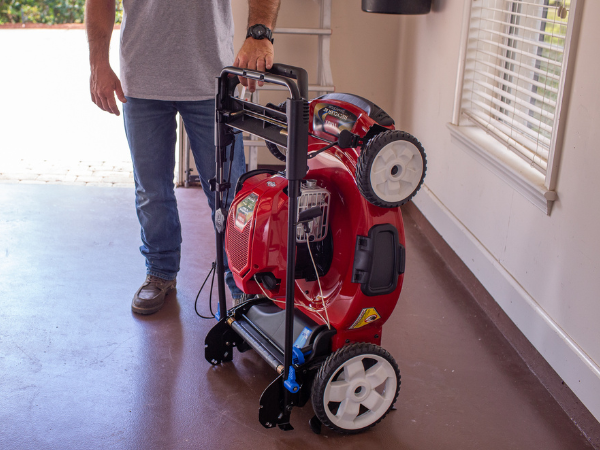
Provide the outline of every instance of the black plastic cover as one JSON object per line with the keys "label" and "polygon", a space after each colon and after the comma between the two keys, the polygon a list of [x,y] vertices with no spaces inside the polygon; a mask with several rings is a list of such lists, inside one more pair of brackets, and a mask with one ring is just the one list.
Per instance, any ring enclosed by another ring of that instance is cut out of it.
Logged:
{"label": "black plastic cover", "polygon": [[362,292],[367,296],[384,295],[392,292],[397,288],[398,275],[404,272],[405,260],[405,253],[404,248],[400,243],[397,229],[391,224],[374,225],[369,231],[369,237],[357,236],[352,280],[355,283],[360,283]]}

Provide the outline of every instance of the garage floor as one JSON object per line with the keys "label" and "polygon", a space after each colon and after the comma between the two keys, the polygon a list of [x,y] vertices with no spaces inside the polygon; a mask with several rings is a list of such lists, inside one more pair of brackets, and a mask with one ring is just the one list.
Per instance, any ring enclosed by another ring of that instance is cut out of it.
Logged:
{"label": "garage floor", "polygon": [[[259,396],[275,375],[255,353],[235,354],[234,362],[214,368],[204,360],[204,338],[213,322],[199,319],[194,312],[194,299],[214,256],[212,226],[203,193],[198,189],[177,190],[184,237],[182,264],[177,290],[159,313],[144,318],[130,312],[130,299],[144,278],[144,263],[139,251],[139,228],[134,210],[132,189],[50,185],[0,184],[0,449],[221,449],[244,448],[279,449],[335,448],[442,449],[585,449],[591,446],[445,264],[410,216],[405,214],[408,257],[405,285],[396,310],[384,329],[383,346],[397,358],[402,374],[402,387],[395,411],[368,433],[345,437],[326,430],[320,435],[312,434],[307,423],[313,413],[310,404],[292,413],[293,431],[265,430],[257,420]],[[207,294],[200,297],[201,308],[206,311]]]}

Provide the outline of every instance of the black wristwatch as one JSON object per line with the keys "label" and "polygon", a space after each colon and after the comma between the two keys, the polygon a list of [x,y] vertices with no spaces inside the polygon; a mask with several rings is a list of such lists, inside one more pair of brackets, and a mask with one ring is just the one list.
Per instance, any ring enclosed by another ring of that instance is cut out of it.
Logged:
{"label": "black wristwatch", "polygon": [[251,37],[258,40],[267,39],[272,43],[274,42],[272,35],[272,30],[262,24],[257,24],[248,28],[246,38]]}

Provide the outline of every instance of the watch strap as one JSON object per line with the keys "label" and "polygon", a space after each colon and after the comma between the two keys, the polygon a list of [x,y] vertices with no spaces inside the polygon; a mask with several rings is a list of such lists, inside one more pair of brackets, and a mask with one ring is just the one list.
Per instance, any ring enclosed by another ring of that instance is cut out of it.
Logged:
{"label": "watch strap", "polygon": [[[272,35],[272,30],[266,26],[262,24],[256,24],[249,27],[247,31],[246,38],[251,37],[258,40],[267,39],[272,43],[274,42]],[[262,33],[259,32],[262,31]]]}

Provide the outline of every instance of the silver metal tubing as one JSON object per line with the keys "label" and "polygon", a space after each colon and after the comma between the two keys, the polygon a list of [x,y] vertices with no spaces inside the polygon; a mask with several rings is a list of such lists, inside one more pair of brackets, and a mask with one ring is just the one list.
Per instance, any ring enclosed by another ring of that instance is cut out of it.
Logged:
{"label": "silver metal tubing", "polygon": [[279,85],[286,87],[290,93],[292,99],[297,100],[301,98],[298,86],[292,79],[281,76],[245,69],[241,69],[233,66],[229,66],[222,69],[220,76],[222,77],[231,74],[259,81],[262,81]]}
{"label": "silver metal tubing", "polygon": [[231,323],[232,329],[239,335],[243,338],[245,342],[257,352],[267,363],[271,367],[276,370],[281,363],[267,349],[248,332],[247,332],[239,322],[240,321],[235,321]]}

